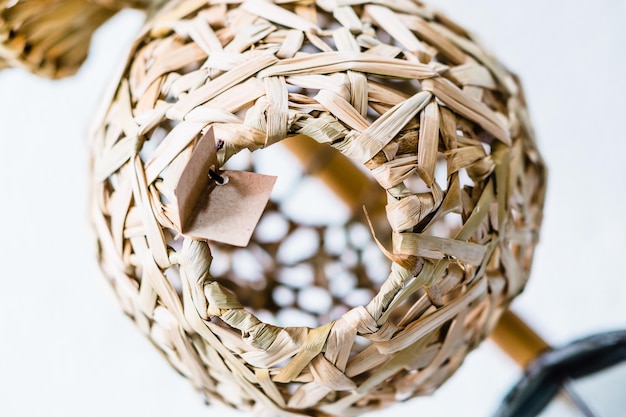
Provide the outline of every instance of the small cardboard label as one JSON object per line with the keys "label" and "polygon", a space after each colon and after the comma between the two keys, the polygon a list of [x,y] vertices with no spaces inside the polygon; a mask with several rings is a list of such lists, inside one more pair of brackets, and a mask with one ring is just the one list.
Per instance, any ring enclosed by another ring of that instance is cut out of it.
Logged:
{"label": "small cardboard label", "polygon": [[[181,176],[174,192],[177,199],[179,215],[179,226],[182,233],[193,238],[211,240],[241,247],[247,246],[266,206],[277,177],[242,171],[217,171],[217,149],[212,127],[199,142]],[[211,168],[225,179],[224,184],[219,184],[208,175]]]}
{"label": "small cardboard label", "polygon": [[217,147],[212,126],[197,143],[189,161],[186,166],[181,175],[174,191],[177,200],[179,216],[178,226],[183,233],[186,224],[194,215],[197,207],[197,203],[201,196],[205,194],[209,188],[212,182],[208,173],[212,166],[215,170],[217,166]]}
{"label": "small cardboard label", "polygon": [[200,201],[197,213],[189,222],[183,233],[194,238],[203,238],[241,247],[247,246],[266,206],[277,177],[242,171],[234,171],[226,170],[219,173],[228,181],[222,185],[214,185],[209,193]]}

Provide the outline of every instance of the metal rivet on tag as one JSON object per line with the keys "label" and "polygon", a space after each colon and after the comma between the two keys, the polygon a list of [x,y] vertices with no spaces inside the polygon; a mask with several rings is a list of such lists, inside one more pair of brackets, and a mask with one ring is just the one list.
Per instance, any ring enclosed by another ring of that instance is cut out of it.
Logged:
{"label": "metal rivet on tag", "polygon": [[227,176],[223,176],[213,169],[209,169],[208,174],[209,172],[209,177],[217,183],[217,185],[223,185],[227,184],[229,179]]}

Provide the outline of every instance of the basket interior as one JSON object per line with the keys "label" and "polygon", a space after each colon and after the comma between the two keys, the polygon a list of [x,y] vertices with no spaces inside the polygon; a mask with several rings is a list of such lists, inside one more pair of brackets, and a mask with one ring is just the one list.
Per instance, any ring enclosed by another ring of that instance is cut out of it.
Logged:
{"label": "basket interior", "polygon": [[[376,242],[387,248],[391,247],[391,231],[384,208],[386,194],[364,167],[358,171],[368,182],[368,193],[361,205],[351,207],[334,192],[315,172],[321,167],[305,166],[282,142],[266,148],[252,152],[245,149],[236,154],[224,165],[225,169],[248,171],[277,176],[278,180],[249,245],[242,248],[216,242],[209,242],[213,258],[210,269],[211,277],[235,294],[243,306],[264,322],[282,327],[317,327],[337,319],[354,307],[368,305],[389,275],[391,263]],[[461,225],[460,214],[450,213],[427,227],[431,234],[452,236]],[[428,297],[425,290],[418,290],[394,310],[390,319],[398,325],[421,297]],[[165,271],[165,275],[182,298],[177,265]],[[323,158],[344,158],[339,151],[325,145],[315,144]],[[169,230],[170,245],[175,249],[180,243],[176,231]],[[441,160],[439,168],[445,185],[445,160]],[[413,180],[412,188],[425,187],[418,178]],[[300,137],[287,139],[292,142],[314,140]],[[336,181],[342,181],[341,173],[337,173]]]}

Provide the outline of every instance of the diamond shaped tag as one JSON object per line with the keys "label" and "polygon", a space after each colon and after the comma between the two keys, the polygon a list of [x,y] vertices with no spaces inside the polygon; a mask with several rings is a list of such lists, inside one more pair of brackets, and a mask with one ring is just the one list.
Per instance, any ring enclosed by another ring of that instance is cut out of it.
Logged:
{"label": "diamond shaped tag", "polygon": [[277,177],[242,171],[233,171],[227,170],[220,173],[226,181],[224,185],[215,185],[209,193],[205,195],[200,203],[196,214],[183,230],[184,234],[194,238],[202,238],[242,247],[247,246],[265,208]]}
{"label": "diamond shaped tag", "polygon": [[[181,176],[174,192],[177,198],[180,230],[184,235],[197,239],[205,239],[242,247],[247,246],[266,206],[277,177],[264,175],[245,171],[217,171],[217,150],[212,127],[199,142]],[[213,170],[213,177],[223,179],[223,185],[209,176],[209,170]]]}

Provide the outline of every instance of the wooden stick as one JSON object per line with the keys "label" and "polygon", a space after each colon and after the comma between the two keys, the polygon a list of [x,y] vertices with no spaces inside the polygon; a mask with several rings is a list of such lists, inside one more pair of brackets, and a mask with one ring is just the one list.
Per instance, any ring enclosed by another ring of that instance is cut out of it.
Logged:
{"label": "wooden stick", "polygon": [[490,337],[503,351],[519,365],[524,368],[534,360],[542,353],[551,349],[550,345],[545,341],[517,315],[510,310],[506,310],[503,314],[500,320],[493,331]]}
{"label": "wooden stick", "polygon": [[315,176],[325,183],[328,187],[338,197],[355,213],[365,204],[374,206],[372,211],[376,213],[383,208],[386,202],[384,193],[380,193],[380,187],[344,155],[327,145],[321,144],[312,139],[302,136],[285,139],[281,142],[303,165],[307,174]]}

